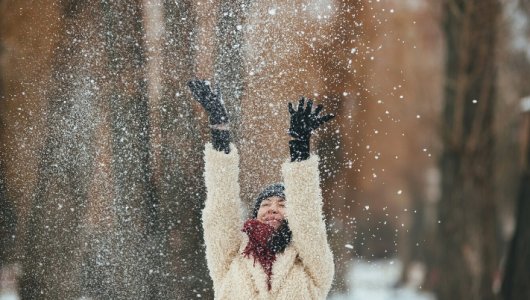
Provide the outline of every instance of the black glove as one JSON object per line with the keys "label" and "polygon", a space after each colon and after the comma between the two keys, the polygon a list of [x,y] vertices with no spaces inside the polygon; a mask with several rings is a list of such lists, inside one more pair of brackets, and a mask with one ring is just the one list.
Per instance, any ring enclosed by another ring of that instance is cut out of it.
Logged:
{"label": "black glove", "polygon": [[218,86],[216,86],[216,93],[212,92],[209,82],[202,80],[193,80],[188,82],[188,85],[192,93],[196,99],[203,107],[206,111],[209,118],[209,122],[212,127],[211,131],[213,148],[219,151],[223,151],[228,154],[230,151],[229,142],[230,144],[230,133],[228,129],[213,128],[217,125],[229,124],[228,116],[222,100],[221,92]]}
{"label": "black glove", "polygon": [[204,108],[208,114],[209,120],[210,125],[215,125],[228,123],[228,116],[222,100],[220,89],[216,84],[215,88],[217,93],[212,92],[209,82],[204,80],[193,80],[188,82],[188,85],[192,93],[197,100]]}
{"label": "black glove", "polygon": [[319,116],[320,111],[323,109],[323,105],[318,105],[314,112],[312,110],[313,102],[309,99],[305,108],[304,107],[305,98],[301,97],[296,112],[293,108],[292,102],[288,104],[290,116],[290,124],[289,133],[294,139],[289,142],[291,157],[291,161],[301,161],[309,158],[310,148],[310,141],[311,133],[319,127],[319,126],[335,117],[334,115],[330,114],[322,116]]}

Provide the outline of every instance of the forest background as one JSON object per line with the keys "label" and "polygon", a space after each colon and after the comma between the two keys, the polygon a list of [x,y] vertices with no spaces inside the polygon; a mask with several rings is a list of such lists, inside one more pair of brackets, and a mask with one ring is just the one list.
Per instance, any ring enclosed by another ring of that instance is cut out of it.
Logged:
{"label": "forest background", "polygon": [[422,268],[421,288],[435,293],[439,299],[530,299],[530,223],[530,84],[530,2],[521,0],[326,0],[294,1],[207,0],[199,1],[139,0],[0,0],[0,268],[17,271],[17,287],[22,299],[187,299],[213,296],[212,285],[205,264],[200,214],[205,198],[202,151],[209,137],[206,117],[187,89],[186,82],[192,78],[208,78],[220,85],[231,118],[234,141],[241,154],[241,193],[247,209],[265,184],[280,181],[280,165],[288,155],[288,103],[303,95],[314,98],[338,116],[316,135],[312,147],[320,155],[325,217],[337,267],[332,294],[345,292],[349,287],[347,272],[355,260],[399,259],[404,265],[401,282],[406,283],[412,269]]}

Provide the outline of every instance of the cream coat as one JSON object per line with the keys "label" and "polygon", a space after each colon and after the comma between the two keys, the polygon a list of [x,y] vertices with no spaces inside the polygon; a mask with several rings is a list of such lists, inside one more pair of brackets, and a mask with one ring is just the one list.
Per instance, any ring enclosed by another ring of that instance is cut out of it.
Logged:
{"label": "cream coat", "polygon": [[322,213],[322,197],[319,185],[318,158],[315,154],[307,160],[300,162],[285,162],[282,167],[282,173],[285,186],[286,204],[285,211],[292,234],[292,241],[282,254],[278,254],[272,268],[271,291],[267,287],[267,277],[261,265],[253,260],[242,255],[243,250],[248,242],[248,237],[241,231],[243,223],[241,202],[239,196],[239,156],[236,148],[232,145],[230,155],[214,150],[211,144],[207,144],[205,151],[205,180],[207,191],[207,198],[202,217],[206,250],[207,263],[214,286],[215,299],[325,299],[330,289],[334,272],[333,257],[327,239]]}

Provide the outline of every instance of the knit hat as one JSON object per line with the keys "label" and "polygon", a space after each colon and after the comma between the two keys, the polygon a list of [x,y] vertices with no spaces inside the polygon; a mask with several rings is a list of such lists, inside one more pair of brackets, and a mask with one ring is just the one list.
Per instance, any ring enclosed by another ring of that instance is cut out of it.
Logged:
{"label": "knit hat", "polygon": [[254,208],[252,212],[252,218],[257,218],[258,211],[260,207],[262,201],[270,197],[272,197],[277,196],[282,198],[285,199],[285,195],[284,192],[285,188],[283,184],[281,183],[275,183],[268,186],[260,193],[256,199]]}

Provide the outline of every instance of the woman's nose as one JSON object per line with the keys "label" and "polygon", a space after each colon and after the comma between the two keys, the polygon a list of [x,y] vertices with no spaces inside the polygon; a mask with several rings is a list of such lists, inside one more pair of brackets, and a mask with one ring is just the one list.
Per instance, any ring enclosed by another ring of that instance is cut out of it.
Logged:
{"label": "woman's nose", "polygon": [[269,207],[269,208],[268,212],[271,213],[278,213],[278,210],[276,206],[272,205]]}

